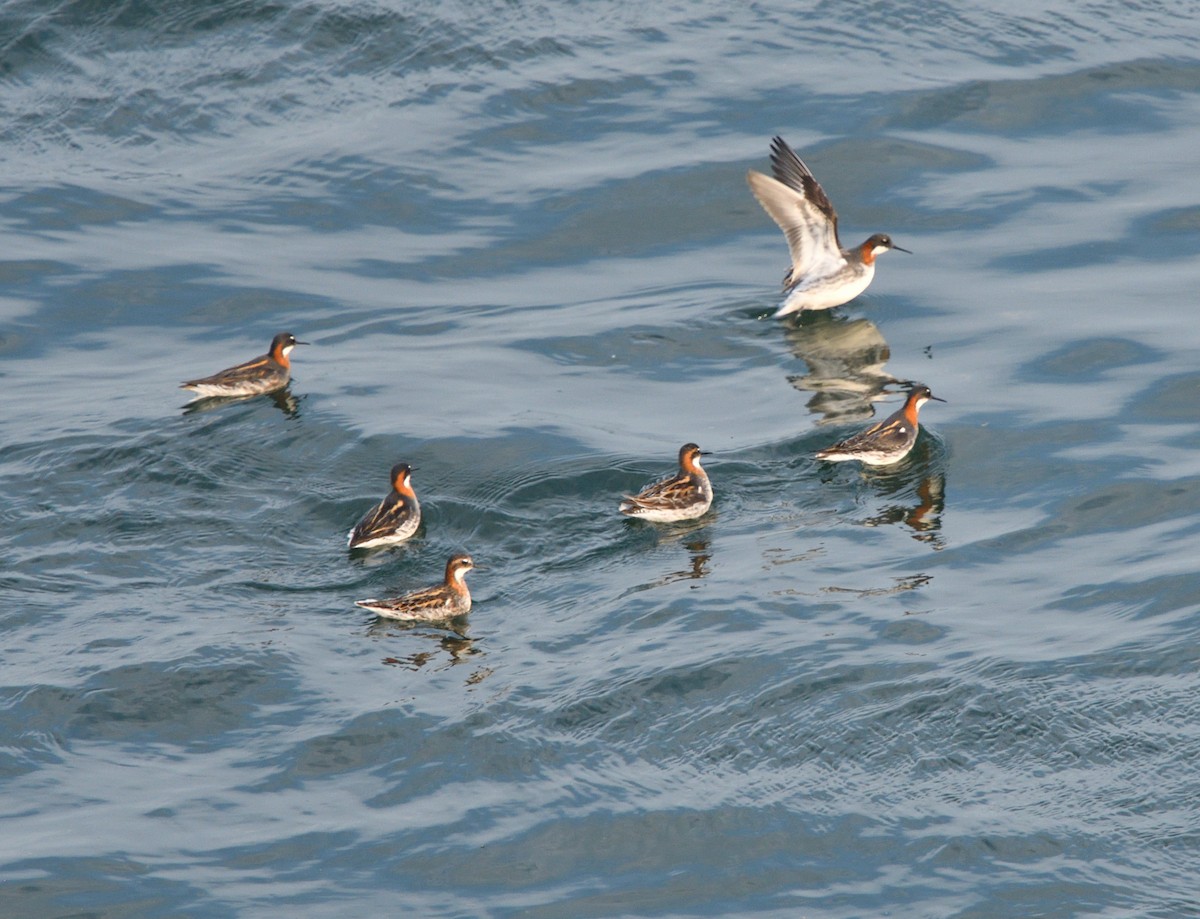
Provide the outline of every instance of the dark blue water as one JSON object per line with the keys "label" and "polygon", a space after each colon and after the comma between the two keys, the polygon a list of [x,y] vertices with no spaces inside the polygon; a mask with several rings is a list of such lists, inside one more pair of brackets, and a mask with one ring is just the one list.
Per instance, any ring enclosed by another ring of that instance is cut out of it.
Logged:
{"label": "dark blue water", "polygon": [[[0,8],[0,617],[2,628],[0,914],[6,917],[465,916],[1175,917],[1200,915],[1200,578],[1195,547],[1200,533],[1199,266],[1200,12],[1179,5],[759,4],[172,3],[25,1]],[[770,321],[788,256],[783,238],[744,185],[778,132],[799,150],[839,209],[843,242],[883,230],[915,254],[887,254],[867,295],[829,314]],[[948,402],[927,405],[917,450],[891,471],[818,464],[812,452],[895,409],[895,381],[923,380]],[[619,495],[667,471],[686,440],[710,450],[715,510],[693,525],[653,528],[617,516]],[[255,356],[283,329],[303,338],[288,396],[186,412],[178,382]],[[435,583],[449,554],[466,549],[487,569],[470,574],[476,606],[461,630],[376,622],[352,602]],[[387,489],[387,471],[409,461],[426,523],[406,546],[360,558],[346,554],[344,533]]]}

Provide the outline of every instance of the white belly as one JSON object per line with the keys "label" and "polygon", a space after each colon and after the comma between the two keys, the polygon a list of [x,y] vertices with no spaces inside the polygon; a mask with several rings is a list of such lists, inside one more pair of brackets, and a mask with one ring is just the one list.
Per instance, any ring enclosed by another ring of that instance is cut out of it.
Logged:
{"label": "white belly", "polygon": [[856,272],[846,271],[840,276],[805,279],[789,290],[787,296],[773,315],[779,317],[806,310],[824,310],[849,302],[864,292],[873,280],[875,268],[873,263]]}

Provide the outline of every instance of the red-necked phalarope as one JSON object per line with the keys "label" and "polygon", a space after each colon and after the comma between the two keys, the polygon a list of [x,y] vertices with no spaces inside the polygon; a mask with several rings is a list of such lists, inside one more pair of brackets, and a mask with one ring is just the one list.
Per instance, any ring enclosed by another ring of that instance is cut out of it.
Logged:
{"label": "red-necked phalarope", "polygon": [[471,597],[465,581],[465,575],[475,566],[470,556],[463,554],[456,554],[450,558],[446,566],[444,583],[391,599],[369,599],[356,601],[357,606],[367,609],[381,617],[406,621],[441,620],[453,618],[467,613],[471,608]]}
{"label": "red-necked phalarope", "polygon": [[712,502],[713,492],[707,473],[701,466],[700,457],[709,454],[703,451],[693,442],[682,446],[679,453],[680,472],[646,487],[635,496],[626,496],[619,506],[620,512],[629,516],[660,522],[669,522],[697,518],[707,512]]}
{"label": "red-necked phalarope", "polygon": [[421,515],[419,503],[411,485],[411,466],[402,462],[391,469],[392,491],[377,505],[364,516],[348,535],[348,546],[352,549],[364,549],[394,544],[406,540],[414,534],[419,526]]}
{"label": "red-necked phalarope", "polygon": [[285,332],[275,335],[267,354],[231,368],[223,370],[211,376],[182,383],[179,388],[190,389],[197,393],[197,398],[252,396],[276,391],[286,386],[290,378],[290,363],[289,354],[296,345],[308,343],[299,341],[290,333]]}
{"label": "red-necked phalarope", "polygon": [[751,190],[762,206],[783,231],[788,243],[792,264],[784,279],[785,299],[773,316],[780,317],[799,311],[828,309],[850,301],[866,290],[874,277],[876,257],[889,249],[910,252],[898,246],[886,234],[875,234],[853,249],[842,249],[837,230],[837,215],[831,202],[811,172],[781,137],[773,137],[771,158],[774,178],[752,170],[746,174]]}
{"label": "red-necked phalarope", "polygon": [[868,465],[888,465],[898,462],[910,452],[916,441],[919,429],[918,414],[921,407],[929,400],[946,401],[933,395],[928,387],[918,383],[909,391],[905,404],[902,408],[885,419],[855,435],[815,454],[817,458],[829,461],[857,460]]}

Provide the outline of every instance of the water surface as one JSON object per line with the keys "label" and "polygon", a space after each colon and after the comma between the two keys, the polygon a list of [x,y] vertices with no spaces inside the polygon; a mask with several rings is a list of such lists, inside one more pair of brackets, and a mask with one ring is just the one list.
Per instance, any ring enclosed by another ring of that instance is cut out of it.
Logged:
{"label": "water surface", "polygon": [[[1200,527],[1195,296],[1200,208],[1193,194],[1200,114],[1195,14],[1161,4],[868,6],[704,3],[644,9],[621,4],[89,3],[29,0],[1,10],[0,455],[4,653],[0,912],[7,916],[532,916],[1196,916],[1200,595],[1193,548]],[[787,248],[744,184],[746,169],[764,169],[774,133],[796,146],[838,206],[845,243],[885,230],[914,255],[887,254],[867,295],[829,314],[772,321]],[[910,459],[884,472],[816,463],[812,452],[895,409],[905,380],[922,380],[948,401],[925,407],[925,435]],[[651,527],[615,515],[618,496],[667,471],[686,440],[713,451],[714,511],[691,526]],[[186,412],[178,382],[251,357],[285,328],[302,339],[288,396]],[[465,549],[487,568],[470,575],[476,606],[461,630],[374,622],[352,602],[435,582],[449,553]],[[409,545],[364,557],[346,554],[344,533],[386,490],[389,467],[411,462],[426,524]]]}

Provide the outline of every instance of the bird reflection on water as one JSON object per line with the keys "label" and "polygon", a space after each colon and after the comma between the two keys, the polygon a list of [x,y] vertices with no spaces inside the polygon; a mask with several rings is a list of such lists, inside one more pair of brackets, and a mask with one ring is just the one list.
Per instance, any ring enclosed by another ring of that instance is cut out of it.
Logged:
{"label": "bird reflection on water", "polygon": [[662,576],[658,581],[659,585],[679,581],[704,579],[710,572],[709,564],[711,560],[710,545],[708,539],[697,539],[682,543],[689,553],[690,564],[686,567]]}
{"label": "bird reflection on water", "polygon": [[299,418],[300,399],[292,394],[288,387],[271,393],[229,397],[210,397],[193,400],[183,407],[182,414],[185,416],[213,411],[229,405],[242,403],[262,398],[269,400],[290,420]]}
{"label": "bird reflection on water", "polygon": [[687,550],[687,561],[685,565],[632,588],[633,592],[648,590],[681,581],[699,581],[710,575],[712,555],[710,539],[702,531],[713,522],[714,515],[711,511],[703,522],[695,521],[686,521],[666,526],[654,527],[655,543],[659,545],[677,543]]}
{"label": "bird reflection on water", "polygon": [[919,574],[915,575],[892,578],[892,584],[887,587],[863,588],[853,588],[837,586],[822,587],[822,593],[847,593],[854,594],[860,597],[874,597],[891,596],[919,590],[933,581],[932,575]]}
{"label": "bird reflection on water", "polygon": [[[386,665],[414,671],[433,665],[431,669],[435,671],[471,662],[485,653],[475,646],[477,639],[469,638],[465,628],[461,631],[431,631],[428,623],[392,621],[380,619],[369,627],[368,634],[377,638],[389,638],[400,632],[404,632],[411,636],[428,640],[434,646],[400,656],[386,656],[381,661]],[[466,679],[466,685],[474,685],[480,682],[493,671],[489,668],[479,668]]]}
{"label": "bird reflection on water", "polygon": [[[908,495],[908,501],[887,506],[878,513],[863,521],[864,525],[875,526],[903,523],[912,530],[914,539],[927,543],[935,550],[945,549],[945,542],[941,534],[941,517],[945,503],[945,475],[939,472],[922,475],[914,492]],[[911,500],[914,495],[918,502],[913,506]]]}
{"label": "bird reflection on water", "polygon": [[[926,432],[906,458],[891,467],[863,467],[855,471],[860,481],[867,485],[878,500],[878,510],[858,523],[871,527],[902,524],[912,530],[913,538],[937,550],[945,548],[945,541],[941,534],[942,518],[945,507],[946,478],[943,467],[941,445]],[[824,481],[832,481],[839,473],[830,474]]]}
{"label": "bird reflection on water", "polygon": [[806,365],[806,373],[789,375],[788,380],[796,389],[814,393],[807,405],[811,411],[821,416],[819,424],[845,423],[870,419],[874,414],[873,403],[886,395],[885,388],[898,380],[883,368],[890,357],[890,348],[875,324],[864,318],[848,319],[831,312],[805,313],[799,319],[784,326],[785,342],[796,358]]}

